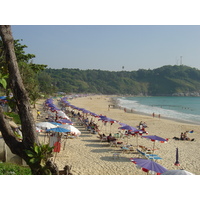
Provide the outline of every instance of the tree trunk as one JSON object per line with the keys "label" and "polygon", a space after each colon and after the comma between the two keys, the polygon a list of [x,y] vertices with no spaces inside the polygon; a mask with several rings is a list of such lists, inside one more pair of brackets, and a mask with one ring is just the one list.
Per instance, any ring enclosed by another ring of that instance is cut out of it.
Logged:
{"label": "tree trunk", "polygon": [[[21,76],[19,70],[14,48],[14,40],[11,31],[11,27],[7,25],[0,25],[0,35],[2,39],[6,53],[6,60],[8,64],[9,77],[10,81],[10,87],[13,93],[18,108],[18,112],[21,120],[23,138],[22,142],[18,142],[13,135],[13,132],[8,122],[3,115],[2,108],[0,108],[0,129],[2,133],[4,139],[6,143],[14,154],[16,154],[21,157],[26,161],[28,159],[24,151],[26,149],[30,149],[34,143],[39,144],[39,141],[36,132],[35,122],[32,114],[30,105],[27,93],[23,84]],[[51,171],[55,171],[55,169],[50,169]]]}

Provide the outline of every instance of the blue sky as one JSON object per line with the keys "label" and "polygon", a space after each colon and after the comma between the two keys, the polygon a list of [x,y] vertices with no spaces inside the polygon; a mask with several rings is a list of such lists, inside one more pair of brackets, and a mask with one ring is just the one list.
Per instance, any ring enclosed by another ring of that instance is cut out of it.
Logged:
{"label": "blue sky", "polygon": [[160,67],[164,65],[171,65],[180,64],[182,55],[182,64],[200,69],[200,26],[196,25],[112,25],[14,25],[12,28],[13,35],[15,39],[23,39],[22,44],[26,44],[28,47],[26,50],[27,53],[32,53],[36,55],[33,63],[42,64],[46,64],[50,68],[68,68],[91,69],[96,69],[116,71],[121,70],[123,65],[125,70],[129,71],[141,69],[152,69]]}

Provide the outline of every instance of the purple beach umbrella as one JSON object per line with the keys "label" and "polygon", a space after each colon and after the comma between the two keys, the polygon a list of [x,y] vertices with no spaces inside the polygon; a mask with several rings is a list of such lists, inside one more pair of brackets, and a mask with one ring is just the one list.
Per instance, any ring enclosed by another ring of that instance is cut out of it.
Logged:
{"label": "purple beach umbrella", "polygon": [[145,138],[149,139],[153,141],[157,141],[155,140],[159,141],[163,141],[163,142],[167,141],[167,140],[161,137],[154,135],[150,135],[146,136],[142,136]]}
{"label": "purple beach umbrella", "polygon": [[[159,164],[151,160],[138,158],[131,158],[131,161],[137,165],[138,166],[147,170],[150,170],[155,172],[161,174],[167,171],[167,169]],[[148,174],[148,171],[147,172]]]}
{"label": "purple beach umbrella", "polygon": [[147,136],[142,136],[143,138],[150,139],[152,142],[153,140],[153,153],[154,151],[155,145],[155,141],[165,142],[169,141],[168,140],[158,136],[154,135],[149,135]]}
{"label": "purple beach umbrella", "polygon": [[131,132],[135,132],[135,133],[140,131],[136,128],[128,125],[124,125],[126,126],[119,127],[118,129],[127,130]]}
{"label": "purple beach umbrella", "polygon": [[169,170],[161,174],[162,175],[196,175],[192,173],[182,169],[178,169],[180,170]]}

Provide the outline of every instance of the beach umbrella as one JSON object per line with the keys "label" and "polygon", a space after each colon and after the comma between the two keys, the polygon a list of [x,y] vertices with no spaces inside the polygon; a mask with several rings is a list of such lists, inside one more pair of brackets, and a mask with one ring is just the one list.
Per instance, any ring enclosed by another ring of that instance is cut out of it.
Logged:
{"label": "beach umbrella", "polygon": [[[129,126],[129,125],[125,125],[118,128],[118,129],[121,129],[121,130],[127,130],[129,133],[125,135],[132,135],[136,133],[139,133],[139,130],[136,128],[132,126]],[[128,138],[127,138],[127,142],[128,142]],[[137,141],[138,144],[138,141]],[[130,134],[129,134],[130,133]],[[138,139],[138,138],[137,138]],[[138,145],[137,146],[138,146]]]}
{"label": "beach umbrella", "polygon": [[122,126],[126,126],[127,124],[121,122],[117,122]]}
{"label": "beach umbrella", "polygon": [[58,127],[63,128],[69,130],[69,132],[78,136],[82,133],[77,129],[77,128],[72,125],[67,124],[63,124]]}
{"label": "beach umbrella", "polygon": [[91,112],[90,111],[90,115],[92,115],[94,117],[98,117],[100,116],[95,113]]}
{"label": "beach umbrella", "polygon": [[134,132],[130,134],[136,136],[136,141],[137,147],[138,149],[138,138],[139,134],[140,136],[144,134],[148,134],[148,133],[141,130],[138,131],[140,132]]}
{"label": "beach umbrella", "polygon": [[49,122],[38,122],[40,123],[36,123],[36,125],[37,127],[45,129],[56,128],[57,126]]}
{"label": "beach umbrella", "polygon": [[192,173],[182,169],[178,169],[180,170],[169,170],[161,174],[162,175],[196,175]]}
{"label": "beach umbrella", "polygon": [[60,119],[58,120],[57,120],[59,127],[61,122],[62,125],[63,124],[73,124],[73,122],[67,119]]}
{"label": "beach umbrella", "polygon": [[59,110],[58,112],[57,110],[57,117],[61,117],[60,118],[71,120],[70,119],[63,111]]}
{"label": "beach umbrella", "polygon": [[178,148],[176,148],[176,162],[173,164],[176,166],[180,166],[178,152]]}
{"label": "beach umbrella", "polygon": [[117,129],[128,130],[130,132],[134,132],[135,133],[140,131],[136,128],[132,126],[126,125],[121,127],[120,127]]}
{"label": "beach umbrella", "polygon": [[117,123],[118,121],[111,118],[109,118],[105,116],[100,116],[100,120],[99,118],[100,121],[101,119],[102,123],[103,121],[106,126],[109,121],[110,124],[110,133],[111,131],[111,126],[113,123]]}
{"label": "beach umbrella", "polygon": [[159,164],[155,162],[152,160],[147,159],[135,158],[133,158],[129,159],[138,166],[142,168],[144,172],[145,170],[147,173],[147,175],[149,171],[153,171],[157,173],[161,174],[167,171],[167,169]]}
{"label": "beach umbrella", "polygon": [[36,132],[38,133],[43,132],[41,131],[43,130],[38,127],[36,127]]}
{"label": "beach umbrella", "polygon": [[60,125],[60,123],[54,122],[49,122],[52,124],[58,126]]}
{"label": "beach umbrella", "polygon": [[169,141],[168,140],[158,136],[154,135],[149,135],[147,136],[142,136],[143,138],[150,139],[152,142],[153,140],[153,153],[154,151],[155,145],[155,141],[165,142]]}
{"label": "beach umbrella", "polygon": [[57,128],[53,128],[46,130],[46,132],[50,132],[53,131],[51,132],[64,133],[69,132],[71,131],[65,128],[59,127],[55,127]]}

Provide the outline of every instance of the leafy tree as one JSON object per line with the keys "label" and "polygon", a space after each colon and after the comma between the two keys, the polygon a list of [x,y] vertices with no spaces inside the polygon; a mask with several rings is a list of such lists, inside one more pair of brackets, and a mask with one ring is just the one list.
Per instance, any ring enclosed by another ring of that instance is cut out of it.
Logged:
{"label": "leafy tree", "polygon": [[167,65],[162,67],[158,68],[152,70],[140,69],[136,71],[124,71],[116,72],[97,70],[91,70],[69,69],[64,68],[62,69],[45,69],[44,71],[53,79],[52,82],[56,83],[57,91],[82,93],[85,92],[111,94],[136,95],[171,95],[175,93],[194,92],[192,91],[200,92],[200,70],[191,67],[174,65],[175,66]]}
{"label": "leafy tree", "polygon": [[[35,54],[25,54],[24,48],[27,48],[27,46],[20,43],[20,40],[14,40],[14,48],[17,59],[20,72],[26,90],[27,90],[29,98],[31,99],[31,101],[34,105],[35,107],[35,103],[38,98],[40,98],[39,91],[39,83],[37,78],[36,75],[47,67],[46,65],[33,64],[31,59],[35,58]],[[3,47],[3,43],[0,39],[0,67],[1,65],[0,72],[0,84],[1,82],[6,89],[7,85],[6,80],[9,81],[7,78],[8,74],[8,68],[5,57],[5,52]],[[9,96],[9,91],[7,87],[7,96]]]}
{"label": "leafy tree", "polygon": [[[17,59],[15,53],[14,46],[14,42],[11,31],[11,27],[6,25],[0,25],[0,35],[2,39],[6,54],[6,61],[8,64],[8,69],[10,82],[10,87],[13,93],[14,98],[18,109],[18,113],[21,120],[22,132],[23,139],[21,143],[16,139],[12,130],[8,122],[5,118],[2,107],[0,105],[0,130],[6,143],[9,147],[12,153],[16,154],[25,160],[29,165],[31,169],[33,174],[37,174],[38,170],[41,166],[39,164],[35,165],[30,164],[30,159],[25,150],[31,150],[31,147],[34,147],[34,143],[40,146],[39,142],[38,137],[35,130],[35,124],[34,119],[32,114],[28,97],[27,93],[23,84],[21,76],[18,67]],[[58,174],[58,170],[55,164],[48,159],[48,162],[46,162],[46,165],[52,174]]]}

